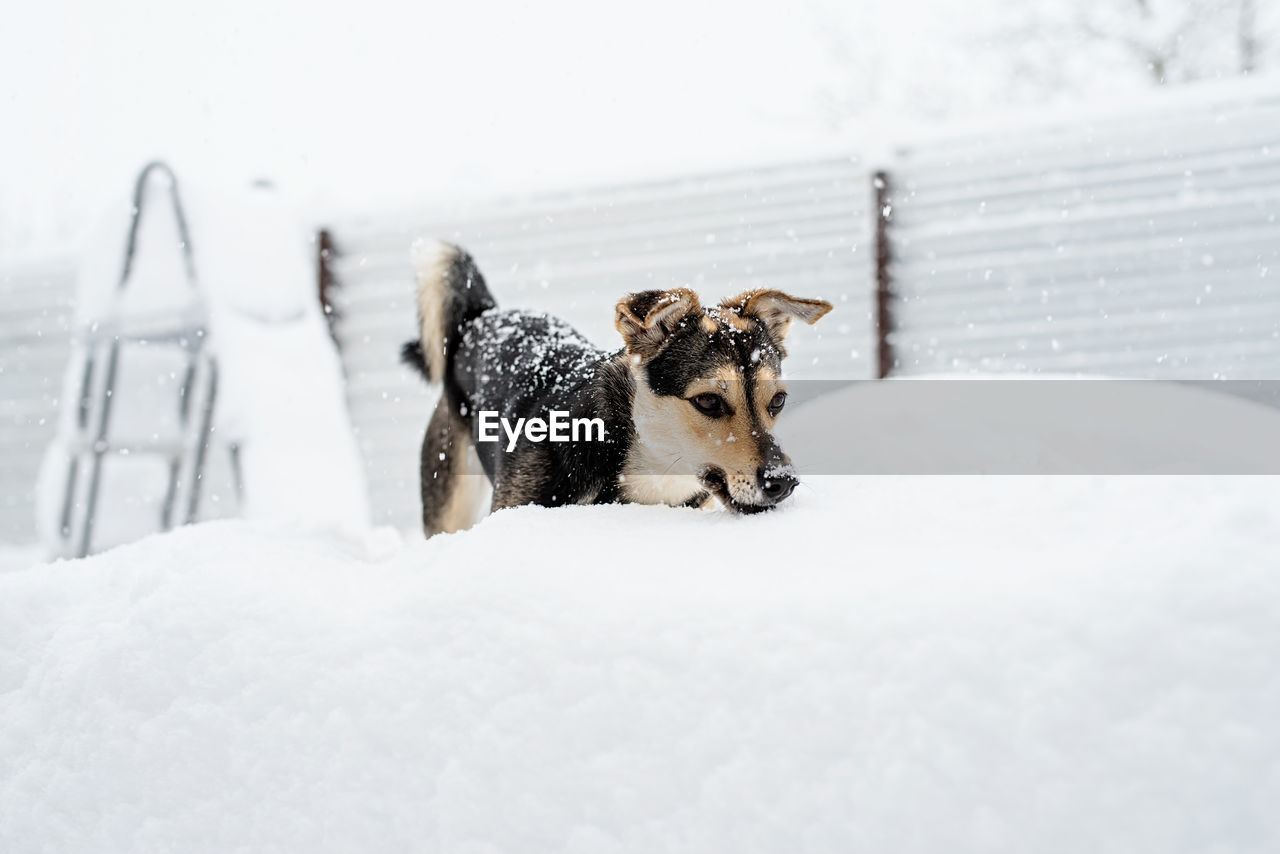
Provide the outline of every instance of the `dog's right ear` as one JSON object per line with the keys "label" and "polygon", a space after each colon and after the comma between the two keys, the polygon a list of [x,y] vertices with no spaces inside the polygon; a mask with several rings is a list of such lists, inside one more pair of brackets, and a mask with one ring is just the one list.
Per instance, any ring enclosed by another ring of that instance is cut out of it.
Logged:
{"label": "dog's right ear", "polygon": [[689,289],[679,288],[665,291],[652,290],[629,295],[617,304],[615,325],[625,342],[628,352],[643,359],[650,358],[658,353],[666,341],[676,330],[680,322],[690,315],[702,311],[697,295]]}

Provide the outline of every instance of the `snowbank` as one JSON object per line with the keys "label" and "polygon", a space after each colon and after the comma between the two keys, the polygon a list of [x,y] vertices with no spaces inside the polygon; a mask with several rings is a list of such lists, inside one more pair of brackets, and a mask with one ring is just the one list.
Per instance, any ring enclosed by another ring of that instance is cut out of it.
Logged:
{"label": "snowbank", "polygon": [[786,511],[750,518],[639,506],[501,511],[467,533],[407,544],[329,540],[246,522],[215,522],[148,539],[90,559],[0,574],[0,851],[152,850],[729,851],[1264,851],[1280,842],[1280,685],[1274,677],[1280,634],[1280,515],[1271,478],[816,478]]}

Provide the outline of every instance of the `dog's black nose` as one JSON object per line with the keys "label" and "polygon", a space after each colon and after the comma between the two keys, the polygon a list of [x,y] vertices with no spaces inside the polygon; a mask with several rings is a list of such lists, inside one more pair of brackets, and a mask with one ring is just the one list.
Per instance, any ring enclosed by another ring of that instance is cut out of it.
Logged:
{"label": "dog's black nose", "polygon": [[776,504],[787,498],[794,490],[799,481],[795,477],[787,473],[776,470],[768,473],[762,468],[758,474],[758,480],[762,493],[769,502]]}

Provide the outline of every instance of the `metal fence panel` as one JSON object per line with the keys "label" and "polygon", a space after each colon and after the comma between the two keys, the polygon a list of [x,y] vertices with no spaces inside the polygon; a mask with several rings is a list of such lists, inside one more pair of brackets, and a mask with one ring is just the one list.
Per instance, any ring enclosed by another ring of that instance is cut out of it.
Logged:
{"label": "metal fence panel", "polygon": [[892,264],[895,374],[957,371],[1092,373],[1133,377],[1262,379],[1280,377],[1280,87],[1227,90],[1213,97],[1164,98],[1132,113],[1059,121],[1007,133],[959,137],[900,149],[893,165]]}
{"label": "metal fence panel", "polygon": [[69,253],[58,253],[34,261],[6,264],[0,271],[0,292],[4,297],[4,308],[0,312],[0,504],[0,542],[30,543],[36,540],[34,505],[36,481],[45,449],[53,437],[63,377],[70,348],[75,266]]}

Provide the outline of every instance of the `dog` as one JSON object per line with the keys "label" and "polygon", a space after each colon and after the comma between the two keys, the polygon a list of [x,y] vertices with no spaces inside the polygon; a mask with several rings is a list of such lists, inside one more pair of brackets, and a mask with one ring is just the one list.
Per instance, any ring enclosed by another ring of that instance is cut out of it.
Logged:
{"label": "dog", "polygon": [[[566,323],[547,314],[499,309],[471,255],[455,245],[419,241],[414,248],[419,339],[403,345],[401,359],[443,389],[423,438],[420,472],[424,531],[427,536],[469,528],[481,509],[486,485],[492,485],[491,510],[528,504],[551,506],[629,502],[707,508],[719,504],[738,514],[768,511],[789,497],[798,483],[792,464],[770,433],[788,397],[781,375],[784,341],[794,319],[812,325],[833,308],[826,300],[795,298],[777,290],[752,290],[705,308],[692,290],[681,288],[632,293],[616,304],[615,325],[625,346],[612,353],[597,348]],[[603,429],[574,441],[543,441],[533,427],[493,440],[494,414],[532,425],[555,412],[578,421],[602,424]]]}

